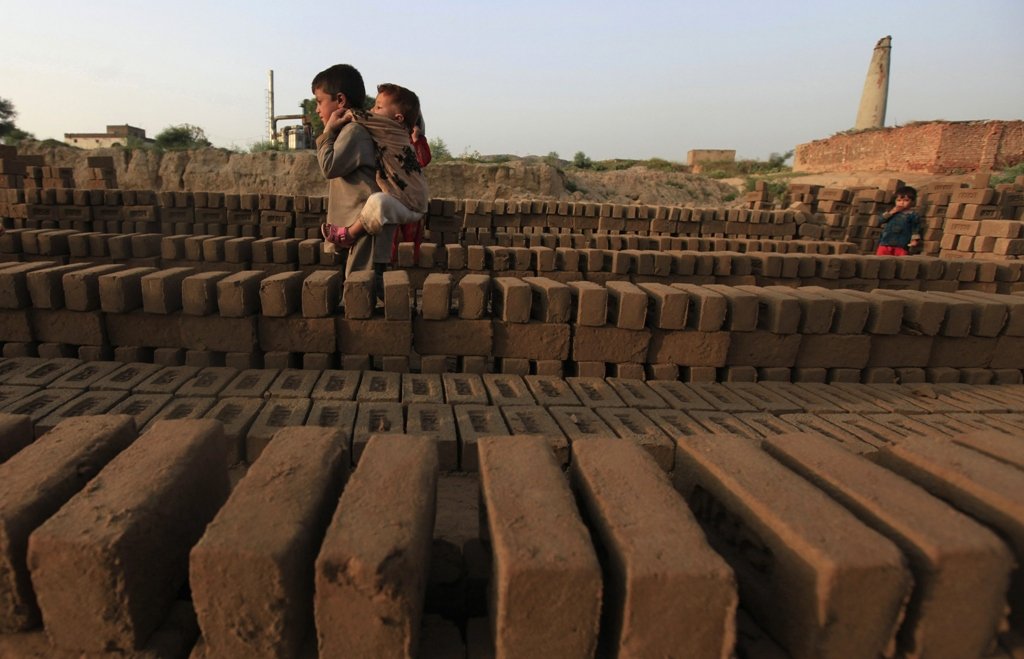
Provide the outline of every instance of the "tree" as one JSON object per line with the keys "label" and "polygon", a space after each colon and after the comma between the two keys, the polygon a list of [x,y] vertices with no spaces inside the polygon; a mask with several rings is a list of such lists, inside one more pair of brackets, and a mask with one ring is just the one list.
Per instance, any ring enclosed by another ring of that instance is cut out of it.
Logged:
{"label": "tree", "polygon": [[445,142],[440,138],[432,138],[427,140],[431,152],[432,160],[437,161],[453,160],[453,157]]}
{"label": "tree", "polygon": [[15,144],[24,139],[34,139],[32,134],[18,128],[13,120],[17,117],[17,113],[12,102],[8,99],[0,98],[0,141],[7,144]]}
{"label": "tree", "polygon": [[176,150],[191,149],[212,146],[202,128],[189,124],[182,124],[175,126],[169,126],[155,137],[156,146],[169,150]]}
{"label": "tree", "polygon": [[591,159],[582,151],[578,151],[574,156],[573,160],[573,164],[578,168],[583,169],[587,169],[591,167],[593,163]]}
{"label": "tree", "polygon": [[299,104],[306,121],[311,125],[313,136],[322,133],[324,126],[316,110],[316,98],[305,99]]}

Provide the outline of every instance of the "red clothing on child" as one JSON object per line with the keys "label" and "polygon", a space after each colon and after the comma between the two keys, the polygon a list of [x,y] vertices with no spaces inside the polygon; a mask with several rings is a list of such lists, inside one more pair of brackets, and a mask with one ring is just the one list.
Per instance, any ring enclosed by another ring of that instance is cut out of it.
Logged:
{"label": "red clothing on child", "polygon": [[[392,255],[392,263],[396,263],[398,259],[398,247],[401,242],[414,242],[414,259],[418,265],[419,260],[420,246],[423,239],[424,219],[417,222],[397,226],[394,236]],[[411,140],[420,168],[425,167],[431,160],[432,156],[426,136],[420,135],[415,141]]]}

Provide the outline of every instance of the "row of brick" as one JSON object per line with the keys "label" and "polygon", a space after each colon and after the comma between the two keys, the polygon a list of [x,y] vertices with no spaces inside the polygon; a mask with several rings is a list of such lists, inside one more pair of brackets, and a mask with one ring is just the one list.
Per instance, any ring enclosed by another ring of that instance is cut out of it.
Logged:
{"label": "row of brick", "polygon": [[[245,370],[59,360],[12,359],[0,362],[0,411],[31,416],[39,435],[69,417],[110,413],[132,415],[140,429],[164,419],[208,417],[223,422],[232,441],[230,462],[253,462],[275,431],[289,425],[330,425],[351,436],[350,454],[357,459],[368,436],[380,430],[432,435],[439,443],[442,469],[475,471],[475,439],[490,434],[542,434],[550,436],[566,462],[569,442],[601,433],[635,440],[652,452],[664,469],[671,470],[670,438],[679,433],[726,432],[756,437],[763,433],[814,429],[867,451],[888,437],[917,432],[928,425],[963,432],[986,425],[978,414],[998,414],[988,425],[1010,431],[1024,415],[1024,393],[1019,386],[924,385],[920,388],[896,385],[756,383],[688,384],[672,381],[643,382],[617,378],[452,374],[403,374],[353,371]],[[16,447],[0,447],[0,457],[14,453]],[[931,413],[951,415],[938,421],[923,415]],[[863,419],[846,420],[852,414]]]}
{"label": "row of brick", "polygon": [[[887,440],[874,454],[881,467],[818,435],[771,432],[763,448],[740,436],[682,432],[675,435],[673,484],[642,447],[605,435],[574,441],[569,484],[547,438],[482,438],[479,442],[483,535],[491,550],[490,648],[499,656],[591,656],[600,645],[621,653],[726,657],[737,643],[736,616],[739,605],[792,657],[869,656],[890,653],[956,657],[988,655],[1009,601],[1013,628],[1020,632],[1021,583],[1012,566],[1022,557],[1020,500],[1024,461],[1009,436],[976,433],[947,440],[917,435]],[[68,421],[6,461],[0,486],[9,489],[0,506],[4,519],[17,518],[10,543],[28,551],[2,556],[20,586],[3,612],[4,632],[24,630],[43,620],[50,644],[69,653],[142,648],[173,606],[178,587],[188,579],[203,637],[193,656],[297,655],[313,628],[320,653],[343,656],[410,655],[418,644],[436,512],[438,453],[429,438],[390,435],[372,438],[350,478],[341,431],[288,429],[278,434],[228,498],[223,439],[218,425],[196,421],[159,423],[135,441],[126,417],[109,416]],[[16,649],[19,634],[0,639]],[[98,606],[81,608],[83,597]]]}
{"label": "row of brick", "polygon": [[668,378],[678,378],[678,367],[713,369],[847,369],[876,382],[864,369],[884,369],[883,378],[895,368],[1024,369],[1024,297],[972,291],[949,293],[874,289],[871,293],[808,287],[635,284],[623,281],[561,283],[550,278],[465,276],[456,283],[449,274],[434,273],[425,277],[418,306],[412,307],[413,288],[404,270],[384,273],[383,310],[377,310],[374,281],[370,273],[354,273],[342,286],[337,271],[289,272],[268,276],[264,271],[194,273],[190,268],[153,269],[33,262],[0,267],[0,340],[8,357],[43,348],[70,356],[107,357],[113,348],[164,349],[167,359],[181,359],[183,350],[206,353],[205,365],[233,365],[262,366],[272,354],[271,364],[287,365],[303,354],[311,367],[330,368],[340,364],[338,356],[393,358],[393,368],[407,370],[413,355],[429,371],[445,370],[452,357],[499,358],[502,371],[529,374],[532,362],[545,363],[541,373],[559,375],[567,361],[577,375],[605,375],[607,364],[632,364],[635,377],[644,377],[645,365],[664,365]]}

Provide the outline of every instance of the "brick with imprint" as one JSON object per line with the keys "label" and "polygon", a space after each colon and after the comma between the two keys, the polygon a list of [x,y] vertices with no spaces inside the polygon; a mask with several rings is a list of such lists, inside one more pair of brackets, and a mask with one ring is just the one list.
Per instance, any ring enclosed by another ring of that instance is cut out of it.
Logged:
{"label": "brick with imprint", "polygon": [[437,445],[439,466],[441,471],[455,471],[459,469],[459,453],[458,438],[454,413],[451,405],[432,403],[412,403],[407,406],[405,433],[409,435],[425,435],[431,437]]}
{"label": "brick with imprint", "polygon": [[[168,421],[155,426],[122,452],[70,502],[34,532],[30,538],[28,556],[34,587],[50,638],[57,647],[96,652],[117,648],[128,650],[141,646],[162,620],[187,578],[188,553],[227,496],[229,489],[225,459],[226,447],[220,425],[206,420]],[[80,596],[97,603],[95,608],[82,609]],[[97,515],[112,521],[97,526]]]}
{"label": "brick with imprint", "polygon": [[[769,453],[836,499],[867,524],[892,540],[907,556],[916,581],[915,588],[899,637],[902,650],[908,654],[922,654],[940,649],[950,657],[984,656],[1003,619],[1006,588],[1013,559],[1003,542],[988,529],[908,481],[869,461],[859,458],[826,439],[809,435],[784,434],[768,438],[764,446]],[[970,598],[963,597],[964,579],[970,579]]]}
{"label": "brick with imprint", "polygon": [[[241,481],[190,553],[189,568],[194,603],[207,655],[237,655],[298,656],[313,621],[313,584],[303,576],[315,559],[319,544],[348,474],[348,455],[340,433],[319,429],[291,428],[278,431],[260,460]],[[298,492],[279,476],[285,470],[305,484]],[[249,578],[255,568],[261,575],[260,579]],[[289,525],[279,525],[278,519],[292,520]]]}
{"label": "brick with imprint", "polygon": [[381,402],[375,401],[369,402],[360,400],[352,436],[352,446],[351,457],[353,464],[357,464],[367,444],[375,434],[399,434],[405,431],[405,410],[400,402]]}
{"label": "brick with imprint", "polygon": [[[679,439],[674,482],[709,535],[710,543],[734,568],[745,609],[793,656],[806,657],[843,656],[874,656],[890,649],[912,584],[900,551],[889,541],[867,527],[830,498],[768,456],[750,440],[733,436],[698,435]],[[759,504],[771,500],[771,508]]]}
{"label": "brick with imprint", "polygon": [[509,429],[500,412],[500,408],[484,404],[455,404],[454,409],[458,429],[460,448],[460,466],[463,471],[474,472],[479,470],[478,449],[478,440],[482,437],[510,435]]}

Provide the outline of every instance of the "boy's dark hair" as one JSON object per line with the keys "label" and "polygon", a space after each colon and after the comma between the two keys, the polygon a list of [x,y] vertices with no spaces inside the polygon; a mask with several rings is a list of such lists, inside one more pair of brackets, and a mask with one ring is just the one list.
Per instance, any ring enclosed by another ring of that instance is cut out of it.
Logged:
{"label": "boy's dark hair", "polygon": [[911,199],[912,203],[916,203],[917,197],[917,190],[913,187],[904,185],[898,188],[895,192],[895,196],[905,196]]}
{"label": "boy's dark hair", "polygon": [[383,94],[389,97],[403,115],[403,124],[411,131],[416,125],[420,118],[420,103],[417,95],[410,90],[401,86],[391,83],[384,83],[377,86],[377,90],[378,94]]}
{"label": "boy's dark hair", "polygon": [[365,101],[365,86],[361,74],[352,65],[338,64],[322,71],[315,76],[312,82],[311,87],[314,94],[319,89],[325,93],[332,96],[340,93],[346,95],[347,107],[355,109],[363,109]]}

